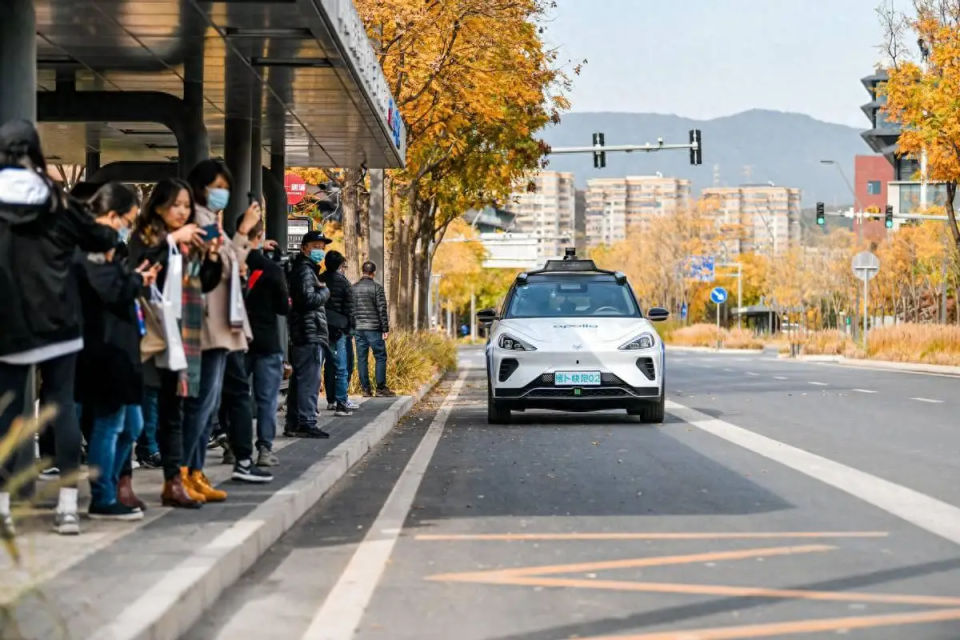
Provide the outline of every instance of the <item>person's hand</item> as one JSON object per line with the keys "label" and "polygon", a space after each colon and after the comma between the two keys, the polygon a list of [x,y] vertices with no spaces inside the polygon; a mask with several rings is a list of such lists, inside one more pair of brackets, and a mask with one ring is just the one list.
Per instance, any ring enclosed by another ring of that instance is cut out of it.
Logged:
{"label": "person's hand", "polygon": [[204,245],[205,231],[196,224],[192,223],[184,226],[171,234],[171,238],[179,244],[191,245],[197,247],[201,247]]}
{"label": "person's hand", "polygon": [[223,242],[223,236],[221,235],[220,237],[216,238],[206,245],[207,256],[213,261],[216,262],[220,260],[220,252]]}
{"label": "person's hand", "polygon": [[278,248],[278,243],[274,240],[266,240],[263,245],[263,251],[272,251]]}
{"label": "person's hand", "polygon": [[261,218],[262,212],[259,202],[254,201],[244,213],[242,217],[240,225],[238,227],[238,232],[245,235],[257,224]]}
{"label": "person's hand", "polygon": [[142,277],[144,287],[145,286],[150,286],[156,283],[158,274],[162,267],[161,263],[157,263],[151,266],[149,262],[145,260],[135,271]]}
{"label": "person's hand", "polygon": [[115,255],[115,249],[110,249],[109,251],[105,252],[104,256],[106,261],[108,262],[112,262]]}

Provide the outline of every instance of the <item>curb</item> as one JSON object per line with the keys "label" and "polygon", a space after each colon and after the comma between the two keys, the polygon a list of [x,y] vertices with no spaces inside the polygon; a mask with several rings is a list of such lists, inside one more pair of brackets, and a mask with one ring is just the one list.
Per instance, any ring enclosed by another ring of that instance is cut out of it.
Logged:
{"label": "curb", "polygon": [[781,359],[793,360],[798,362],[821,363],[829,363],[851,368],[881,371],[936,375],[951,377],[960,377],[960,367],[954,366],[902,362],[868,359],[853,359],[837,355],[802,355],[795,358],[786,357]]}
{"label": "curb", "polygon": [[707,353],[733,355],[734,354],[760,354],[764,353],[764,349],[719,349],[708,347],[698,347],[674,346],[667,343],[666,346],[667,351],[698,353]]}
{"label": "curb", "polygon": [[312,507],[374,446],[398,424],[400,420],[440,382],[444,374],[436,374],[413,395],[400,398],[374,420],[307,469],[300,477],[280,489],[257,508],[192,555],[187,557],[121,613],[116,619],[99,629],[92,637],[101,640],[175,640],[187,632],[216,601],[231,586],[285,533]]}

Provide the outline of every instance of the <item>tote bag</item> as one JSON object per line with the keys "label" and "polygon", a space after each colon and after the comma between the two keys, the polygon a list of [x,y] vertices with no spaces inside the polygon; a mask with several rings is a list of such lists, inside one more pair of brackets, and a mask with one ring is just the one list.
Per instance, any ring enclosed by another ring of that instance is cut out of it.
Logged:
{"label": "tote bag", "polygon": [[[165,351],[157,356],[156,363],[159,368],[175,371],[181,371],[187,369],[187,361],[183,345],[177,310],[173,304],[176,300],[176,307],[182,310],[182,283],[179,279],[173,280],[175,283],[172,287],[172,272],[167,277],[159,305],[159,315],[162,322],[162,332],[167,347]],[[172,298],[173,291],[180,293],[176,298]]]}
{"label": "tote bag", "polygon": [[166,280],[162,298],[170,303],[174,319],[179,320],[182,316],[182,292],[183,270],[183,259],[177,243],[168,236],[168,260],[166,270]]}
{"label": "tote bag", "polygon": [[246,317],[246,313],[244,299],[244,293],[239,272],[239,266],[236,259],[231,261],[231,275],[229,295],[229,318],[230,326],[234,329],[243,329]]}
{"label": "tote bag", "polygon": [[141,339],[141,361],[145,363],[150,359],[165,352],[167,348],[162,317],[162,296],[156,286],[150,286],[149,298],[141,297],[138,301],[143,317],[146,333]]}

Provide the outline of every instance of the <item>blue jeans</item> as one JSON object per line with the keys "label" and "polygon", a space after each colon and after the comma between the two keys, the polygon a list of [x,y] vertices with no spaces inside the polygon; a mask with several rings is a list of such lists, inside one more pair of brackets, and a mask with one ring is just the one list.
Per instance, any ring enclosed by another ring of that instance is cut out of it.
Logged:
{"label": "blue jeans", "polygon": [[371,390],[368,366],[368,354],[372,349],[375,362],[375,380],[377,389],[386,389],[387,354],[385,341],[381,332],[375,331],[362,330],[357,332],[356,340],[357,348],[357,365],[361,388],[365,390]]}
{"label": "blue jeans", "polygon": [[200,389],[197,398],[183,398],[183,445],[182,456],[183,464],[193,471],[203,469],[205,461],[210,430],[211,419],[219,406],[223,384],[227,354],[226,349],[215,349],[202,352]]}
{"label": "blue jeans", "polygon": [[303,429],[316,427],[322,368],[324,357],[324,345],[317,343],[307,345],[293,346],[290,350],[290,359],[294,372],[288,389],[287,430],[294,432]]}
{"label": "blue jeans", "polygon": [[159,453],[159,447],[157,439],[158,417],[159,389],[147,387],[145,387],[142,408],[144,427],[136,447],[138,456],[145,457]]}
{"label": "blue jeans", "polygon": [[133,447],[143,428],[143,418],[141,405],[127,405],[110,415],[95,415],[93,422],[93,428],[88,448],[88,465],[99,470],[90,482],[93,505],[102,506],[113,504],[117,498],[117,485],[122,469],[131,456]]}
{"label": "blue jeans", "polygon": [[337,341],[331,343],[329,351],[330,362],[328,362],[324,378],[326,395],[328,403],[337,403],[346,404],[348,397],[349,377],[350,373],[349,366],[349,355],[352,345],[347,345],[351,338],[343,334]]}
{"label": "blue jeans", "polygon": [[247,354],[247,371],[253,375],[253,394],[257,408],[256,419],[257,438],[255,447],[271,449],[276,433],[277,422],[276,417],[279,401],[279,394],[283,376],[283,354],[265,355],[257,355]]}

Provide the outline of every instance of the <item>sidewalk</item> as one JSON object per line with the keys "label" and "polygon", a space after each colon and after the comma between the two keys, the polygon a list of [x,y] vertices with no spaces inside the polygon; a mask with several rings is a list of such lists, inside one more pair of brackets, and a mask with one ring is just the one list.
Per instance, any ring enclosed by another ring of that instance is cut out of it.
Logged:
{"label": "sidewalk", "polygon": [[82,520],[82,535],[72,538],[51,533],[52,512],[44,511],[18,521],[23,566],[15,568],[5,553],[0,553],[0,606],[12,607],[16,628],[0,614],[0,638],[112,640],[172,640],[184,633],[217,598],[231,584],[313,505],[434,386],[436,378],[413,397],[367,400],[351,418],[328,418],[325,412],[321,425],[333,435],[329,440],[277,439],[276,448],[282,466],[272,469],[276,479],[267,485],[249,485],[229,481],[232,467],[219,464],[220,450],[211,451],[208,477],[230,493],[228,501],[193,511],[165,509],[159,506],[161,471],[139,469],[134,472],[135,487],[149,507],[144,520],[134,524]]}

